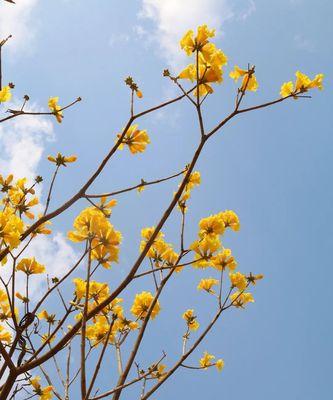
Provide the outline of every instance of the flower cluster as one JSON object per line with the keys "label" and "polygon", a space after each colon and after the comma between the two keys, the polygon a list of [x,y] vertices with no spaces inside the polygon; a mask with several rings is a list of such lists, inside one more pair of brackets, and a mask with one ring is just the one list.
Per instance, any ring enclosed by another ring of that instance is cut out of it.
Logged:
{"label": "flower cluster", "polygon": [[[119,149],[123,149],[123,145],[127,145],[129,149],[132,154],[141,153],[145,151],[147,144],[151,143],[150,142],[150,139],[148,135],[146,130],[140,130],[138,129],[138,125],[132,125],[127,129],[125,134],[122,139],[122,141],[119,147]],[[118,139],[122,137],[122,134],[117,134]]]}
{"label": "flower cluster", "polygon": [[110,268],[111,262],[118,262],[119,248],[121,241],[121,233],[115,230],[109,219],[111,212],[110,208],[114,206],[116,202],[112,201],[106,203],[105,197],[102,201],[102,209],[95,207],[89,207],[83,210],[74,221],[74,226],[75,230],[68,232],[68,237],[71,241],[75,242],[90,241],[91,255],[92,260],[96,260],[106,268]]}
{"label": "flower cluster", "polygon": [[195,63],[190,64],[179,74],[178,78],[190,80],[192,82],[197,81],[198,93],[197,92],[197,88],[194,92],[194,96],[204,96],[213,93],[212,83],[221,83],[223,80],[223,67],[227,62],[227,58],[223,51],[216,48],[215,44],[209,42],[209,39],[215,36],[215,30],[210,30],[206,24],[198,27],[196,36],[194,36],[193,30],[189,30],[180,41],[180,45],[189,57],[194,53],[196,58]]}
{"label": "flower cluster", "polygon": [[297,94],[304,93],[314,88],[318,88],[319,90],[323,90],[323,82],[324,74],[317,74],[312,80],[306,75],[299,71],[295,72],[296,78],[295,85],[292,81],[286,82],[281,86],[280,94],[282,98],[293,96],[296,100]]}

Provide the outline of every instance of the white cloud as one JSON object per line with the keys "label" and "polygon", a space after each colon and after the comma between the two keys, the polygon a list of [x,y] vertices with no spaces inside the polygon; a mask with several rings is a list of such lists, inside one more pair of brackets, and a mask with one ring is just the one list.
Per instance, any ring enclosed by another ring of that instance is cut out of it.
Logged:
{"label": "white cloud", "polygon": [[183,58],[178,45],[180,39],[186,30],[195,28],[195,27],[204,23],[215,28],[220,33],[223,29],[223,23],[229,19],[234,18],[243,20],[250,16],[255,10],[255,5],[253,0],[245,0],[241,5],[233,0],[151,0],[142,0],[142,6],[138,18],[151,20],[154,24],[154,29],[146,34],[147,28],[143,28],[139,25],[138,30],[151,41],[152,40],[159,44],[161,50],[171,66],[178,67]]}
{"label": "white cloud", "polygon": [[37,21],[32,18],[32,13],[37,5],[39,0],[18,0],[15,5],[2,1],[0,3],[0,38],[2,39],[11,34],[14,35],[5,47],[16,53],[18,51],[25,51],[30,48],[29,46],[35,35],[35,30]]}
{"label": "white cloud", "polygon": [[[0,156],[0,173],[5,175],[11,173],[18,177],[27,177],[30,181],[36,176],[38,163],[40,162],[46,142],[54,140],[53,125],[49,118],[38,116],[29,116],[25,117],[17,117],[0,125],[0,145],[2,150]],[[29,110],[32,111],[38,111],[38,106],[32,105]],[[18,104],[8,106],[14,108],[19,108]]]}

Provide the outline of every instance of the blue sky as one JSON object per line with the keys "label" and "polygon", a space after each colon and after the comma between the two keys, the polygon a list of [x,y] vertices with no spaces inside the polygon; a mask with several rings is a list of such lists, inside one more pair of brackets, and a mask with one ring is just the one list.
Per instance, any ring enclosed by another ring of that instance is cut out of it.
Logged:
{"label": "blue sky", "polygon": [[[313,98],[286,102],[271,108],[239,116],[228,124],[207,146],[197,168],[202,174],[202,185],[193,192],[188,214],[187,243],[195,239],[199,219],[212,213],[231,208],[240,216],[242,227],[238,234],[228,233],[223,244],[232,248],[241,271],[263,273],[266,278],[254,289],[255,302],[245,310],[232,310],[224,316],[191,360],[194,365],[203,351],[207,350],[226,360],[224,372],[180,370],[153,398],[164,400],[172,398],[228,398],[232,396],[254,400],[289,398],[306,400],[329,398],[332,349],[332,292],[329,284],[333,278],[331,256],[333,244],[332,213],[332,139],[329,113],[332,106],[332,82],[330,74],[332,59],[331,2],[323,0],[315,3],[308,0],[259,1],[199,1],[185,2],[151,0],[141,1],[46,1],[28,0],[26,9],[14,16],[2,4],[0,12],[5,11],[12,24],[7,27],[18,30],[16,44],[14,36],[4,67],[5,80],[15,82],[17,97],[28,93],[36,107],[46,106],[48,97],[58,95],[63,105],[80,95],[84,101],[67,113],[61,126],[47,120],[20,123],[18,127],[1,128],[0,137],[6,153],[0,156],[0,167],[27,168],[25,163],[12,161],[14,144],[7,141],[5,131],[20,139],[22,153],[31,173],[37,172],[46,178],[52,173],[45,156],[59,152],[78,155],[78,162],[61,173],[52,205],[60,204],[71,195],[94,169],[126,122],[129,108],[128,91],[122,80],[130,73],[145,93],[137,108],[143,109],[175,95],[177,91],[161,74],[165,67],[176,70],[187,63],[176,46],[182,32],[201,23],[208,23],[219,32],[216,42],[229,57],[225,82],[206,103],[204,114],[207,127],[212,127],[232,109],[236,87],[227,74],[234,65],[255,64],[259,90],[246,96],[245,105],[251,105],[277,98],[281,83],[292,79],[298,69],[311,76],[321,72],[325,74],[324,92],[313,92]],[[125,151],[118,153],[93,187],[93,192],[103,192],[178,172],[189,160],[199,137],[196,119],[190,104],[183,102],[141,120],[138,125],[148,131],[152,141],[144,155],[132,156]],[[198,280],[214,272],[191,270],[174,279],[161,299],[163,314],[152,324],[139,357],[141,362],[156,360],[163,349],[168,352],[169,365],[180,350],[182,330],[181,313],[187,308],[195,308],[203,325],[214,312],[212,299],[196,290]],[[137,255],[140,228],[155,225],[178,183],[170,183],[118,198],[119,203],[113,215],[113,223],[124,235],[120,263],[110,272],[100,274],[99,279],[116,282],[123,277]],[[56,231],[67,233],[74,217],[85,204],[80,203],[53,223]],[[167,241],[179,243],[179,215],[175,212],[164,229]],[[60,263],[74,259],[77,248],[62,250],[57,247]],[[137,392],[128,390],[123,399],[133,399]],[[152,289],[152,281],[146,280],[139,287]],[[63,236],[56,246],[65,244]],[[134,295],[135,289],[130,289],[128,296]]]}

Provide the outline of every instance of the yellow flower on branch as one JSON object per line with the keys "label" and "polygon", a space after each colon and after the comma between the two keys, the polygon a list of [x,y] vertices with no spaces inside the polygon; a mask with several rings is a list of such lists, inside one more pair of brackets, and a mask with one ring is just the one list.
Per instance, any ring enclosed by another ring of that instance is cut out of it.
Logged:
{"label": "yellow flower on branch", "polygon": [[[137,129],[139,125],[133,125],[128,128],[128,129],[125,134],[124,138],[122,139],[122,143],[119,147],[119,149],[122,149],[124,144],[128,146],[131,153],[134,154],[142,152],[146,149],[146,145],[150,143],[150,139],[148,135],[146,130],[141,130]],[[118,134],[117,137],[120,138],[122,134]]]}
{"label": "yellow flower on branch", "polygon": [[244,308],[244,304],[245,305],[250,302],[254,302],[254,299],[251,293],[247,292],[241,293],[240,291],[236,291],[238,292],[233,293],[230,297],[233,307],[234,306],[237,308]]}
{"label": "yellow flower on branch", "polygon": [[[144,291],[139,294],[136,294],[133,304],[131,308],[131,312],[134,316],[138,318],[143,319],[147,316],[147,312],[151,305],[153,301],[154,297],[150,292]],[[157,300],[152,310],[150,318],[153,319],[156,317],[160,310],[160,305],[158,301]]]}
{"label": "yellow flower on branch", "polygon": [[289,97],[287,96],[292,96],[297,100],[297,94],[306,92],[310,89],[317,88],[322,91],[323,87],[323,82],[324,74],[317,74],[312,80],[306,75],[300,71],[296,71],[295,76],[296,74],[296,80],[294,85],[292,81],[283,83],[280,90],[280,94],[282,98]]}
{"label": "yellow flower on branch", "polygon": [[37,315],[39,319],[45,319],[48,324],[53,325],[55,322],[55,314],[49,314],[45,309],[38,314]]}
{"label": "yellow flower on branch", "polygon": [[217,215],[212,215],[208,217],[201,219],[199,223],[199,236],[201,237],[208,236],[213,237],[217,235],[221,235],[223,234],[225,229],[225,225],[224,220],[221,214],[215,214]]}
{"label": "yellow flower on branch", "polygon": [[239,231],[240,227],[240,223],[239,218],[235,212],[231,210],[225,210],[225,211],[220,213],[221,216],[224,222],[226,228],[228,228],[228,227],[234,231]]}
{"label": "yellow flower on branch", "polygon": [[0,90],[0,103],[3,102],[8,102],[12,97],[11,89],[9,85],[5,86]]}
{"label": "yellow flower on branch", "polygon": [[189,56],[197,50],[202,51],[207,44],[209,39],[215,36],[215,29],[209,29],[206,24],[197,27],[197,34],[194,38],[194,34],[193,30],[189,30],[183,37],[180,42],[181,47],[186,53]]}
{"label": "yellow flower on branch", "polygon": [[51,97],[48,102],[48,106],[50,110],[55,116],[58,123],[61,123],[63,118],[63,114],[61,110],[61,107],[58,105],[59,97]]}
{"label": "yellow flower on branch", "polygon": [[47,386],[43,388],[41,387],[40,382],[39,384],[41,378],[39,376],[35,376],[37,377],[34,377],[29,380],[30,384],[33,388],[35,395],[39,396],[39,399],[42,400],[48,400],[52,399],[53,395],[52,393],[53,389],[53,387],[51,386]]}
{"label": "yellow flower on branch", "polygon": [[12,339],[12,335],[11,334],[4,326],[0,325],[0,342],[5,342],[10,343]]}
{"label": "yellow flower on branch", "polygon": [[215,358],[215,356],[211,354],[210,354],[206,351],[205,350],[203,357],[199,360],[199,364],[201,368],[206,369],[209,367],[213,365],[212,360],[216,359]]}
{"label": "yellow flower on branch", "polygon": [[213,278],[208,278],[204,279],[201,279],[197,287],[198,290],[203,290],[211,294],[214,294],[215,292],[212,288],[213,286],[218,285],[219,285],[219,281]]}
{"label": "yellow flower on branch", "polygon": [[50,154],[47,158],[49,161],[55,163],[58,167],[61,166],[67,166],[67,163],[72,163],[76,161],[77,160],[77,156],[74,155],[70,156],[64,156],[60,153],[59,153],[55,156],[51,156]]}
{"label": "yellow flower on branch", "polygon": [[18,264],[16,268],[16,270],[21,271],[28,275],[44,273],[45,271],[45,266],[37,262],[35,258],[31,258],[23,258]]}
{"label": "yellow flower on branch", "polygon": [[221,372],[224,367],[224,360],[222,359],[218,359],[215,364],[216,367],[219,372]]}
{"label": "yellow flower on branch", "polygon": [[229,275],[231,283],[231,284],[233,287],[237,287],[240,291],[243,291],[247,286],[248,282],[246,276],[239,272],[235,272],[237,273],[230,273]]}
{"label": "yellow flower on branch", "polygon": [[222,249],[224,250],[216,255],[216,256],[212,257],[212,266],[216,269],[220,271],[225,269],[228,267],[230,271],[232,271],[236,269],[237,265],[237,263],[232,255],[232,253],[230,249]]}
{"label": "yellow flower on branch", "polygon": [[236,65],[234,68],[234,70],[230,72],[229,76],[237,82],[239,78],[243,77],[242,83],[240,89],[242,91],[256,91],[258,88],[258,83],[254,74],[251,70],[246,70],[242,69]]}
{"label": "yellow flower on branch", "polygon": [[200,268],[205,268],[213,264],[211,260],[215,252],[220,248],[221,244],[218,236],[214,237],[209,237],[207,236],[202,239],[194,242],[190,245],[190,249],[195,252],[195,262],[192,266]]}
{"label": "yellow flower on branch", "polygon": [[194,310],[192,309],[188,309],[183,313],[182,318],[186,321],[187,325],[190,330],[195,331],[199,328],[200,325],[198,321],[197,322],[197,317],[194,313]]}

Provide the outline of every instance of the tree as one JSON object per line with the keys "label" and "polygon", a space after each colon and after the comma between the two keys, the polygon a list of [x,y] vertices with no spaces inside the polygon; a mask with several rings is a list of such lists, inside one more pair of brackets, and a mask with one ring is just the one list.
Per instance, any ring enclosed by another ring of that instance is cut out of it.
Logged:
{"label": "tree", "polygon": [[[130,92],[130,113],[128,121],[122,132],[116,135],[114,144],[94,172],[74,195],[58,208],[49,210],[59,170],[76,161],[76,156],[55,155],[47,157],[55,167],[42,214],[36,216],[34,211],[40,203],[34,188],[43,180],[38,175],[33,183],[21,177],[1,176],[2,209],[0,213],[0,259],[9,277],[1,274],[0,305],[1,400],[23,395],[28,398],[38,396],[41,400],[54,397],[72,399],[73,387],[77,385],[83,399],[121,398],[129,387],[139,384],[138,391],[140,399],[147,399],[180,368],[195,369],[223,368],[224,361],[207,352],[200,356],[199,363],[193,366],[189,359],[225,311],[244,307],[254,300],[249,288],[264,277],[260,274],[235,272],[237,264],[230,249],[222,247],[221,237],[239,229],[241,223],[235,212],[228,209],[199,220],[198,239],[189,245],[186,240],[186,214],[192,192],[200,183],[200,173],[194,169],[208,141],[237,116],[293,99],[308,97],[307,92],[315,88],[322,89],[323,74],[318,74],[312,79],[297,70],[295,83],[287,82],[282,85],[279,98],[265,103],[243,108],[243,100],[247,93],[258,89],[254,65],[243,69],[236,66],[229,76],[240,84],[237,90],[233,110],[210,130],[206,130],[202,111],[207,97],[213,95],[214,85],[222,83],[227,56],[211,42],[215,32],[203,24],[194,32],[188,30],[179,44],[193,62],[175,76],[165,69],[163,75],[179,88],[180,96],[142,111],[135,111],[136,102],[142,100],[143,94],[131,76],[124,80]],[[136,124],[141,118],[180,101],[187,101],[193,106],[199,125],[198,143],[191,159],[182,171],[151,181],[142,180],[136,184],[114,192],[97,194],[91,192],[93,184],[117,151],[125,147],[135,156],[144,152],[150,141],[148,133]],[[173,278],[182,279],[182,269],[192,267],[210,271],[198,284],[199,290],[216,299],[216,310],[207,326],[200,326],[200,317],[184,303],[180,316],[184,325],[181,354],[171,355],[162,349],[148,365],[138,365],[137,354],[145,345],[143,338],[153,319],[163,317],[161,294]],[[113,281],[103,282],[96,280],[101,269],[110,269],[118,260],[122,236],[112,223],[112,211],[117,202],[114,198],[119,194],[136,190],[140,192],[150,185],[157,185],[176,178],[180,179],[178,187],[155,227],[143,227],[139,255],[124,279],[115,287]],[[80,259],[61,277],[47,277],[47,288],[37,301],[31,300],[31,284],[37,274],[47,274],[47,267],[39,263],[37,259],[25,256],[25,251],[38,235],[51,235],[50,223],[80,200],[85,200],[88,204],[75,219],[67,239],[81,247]],[[64,107],[60,107],[58,97],[49,98],[47,113],[27,111],[29,96],[24,95],[21,109],[11,109],[0,120],[5,125],[15,118],[27,118],[31,115],[49,115],[62,124],[64,112],[81,101],[80,97]],[[173,211],[179,212],[180,221],[179,238],[173,238],[174,245],[167,243],[162,230]],[[135,294],[128,311],[122,303],[129,298],[128,290],[137,286],[141,279],[148,276],[152,279],[148,288]],[[110,356],[119,370],[111,383],[99,379]],[[4,86],[0,80],[0,102],[5,103],[10,100],[14,86],[11,82]],[[80,354],[80,360],[75,370],[71,370],[72,354]],[[48,370],[52,361],[59,378],[57,383]],[[25,281],[25,292],[17,292],[17,282]],[[57,309],[52,308],[51,298],[59,299]],[[0,43],[0,56],[10,36]],[[63,287],[71,286],[74,276],[73,295]],[[187,89],[182,82],[191,83]]]}

